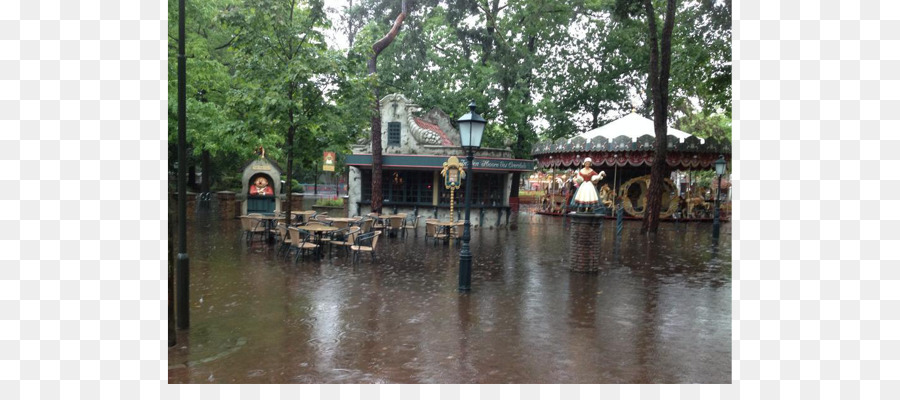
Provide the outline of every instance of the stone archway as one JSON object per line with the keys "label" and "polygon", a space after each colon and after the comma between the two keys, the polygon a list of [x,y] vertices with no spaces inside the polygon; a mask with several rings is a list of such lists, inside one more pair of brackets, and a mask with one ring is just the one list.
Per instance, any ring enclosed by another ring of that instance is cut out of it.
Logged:
{"label": "stone archway", "polygon": [[[242,214],[255,213],[277,213],[281,212],[281,202],[278,201],[281,190],[281,174],[279,169],[267,159],[263,158],[259,158],[251,162],[244,170],[242,177],[242,196],[244,200],[242,203]],[[271,189],[257,192],[255,183],[258,178],[263,178],[269,183],[265,186]]]}

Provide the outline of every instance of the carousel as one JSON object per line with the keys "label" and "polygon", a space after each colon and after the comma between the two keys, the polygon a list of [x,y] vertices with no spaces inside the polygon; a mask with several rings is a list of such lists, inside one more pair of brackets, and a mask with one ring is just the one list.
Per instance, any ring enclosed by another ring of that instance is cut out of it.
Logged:
{"label": "carousel", "polygon": [[[655,141],[653,121],[633,112],[624,117],[572,138],[538,142],[532,149],[532,156],[537,162],[537,167],[546,171],[551,178],[539,212],[544,214],[561,215],[571,211],[575,172],[587,157],[591,159],[593,169],[598,172],[605,172],[605,177],[596,183],[600,203],[612,210],[619,201],[627,217],[642,218],[646,204],[646,197],[654,155]],[[714,170],[714,162],[721,156],[730,163],[731,157],[731,144],[710,139],[702,139],[685,132],[668,127],[666,162],[677,181],[667,178],[664,184],[661,218],[698,219],[712,218],[714,199],[709,196],[709,188],[697,187],[690,179],[697,171]],[[717,190],[721,198],[729,198],[727,190],[730,186],[724,180],[721,190]],[[730,202],[722,202],[722,209],[730,209]]]}

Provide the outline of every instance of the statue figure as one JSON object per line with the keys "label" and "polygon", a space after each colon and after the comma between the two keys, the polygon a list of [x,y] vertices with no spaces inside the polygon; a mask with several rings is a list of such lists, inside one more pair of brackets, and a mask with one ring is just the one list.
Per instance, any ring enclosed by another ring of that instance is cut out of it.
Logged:
{"label": "statue figure", "polygon": [[249,195],[254,196],[270,196],[274,194],[273,189],[269,185],[268,181],[264,176],[260,176],[255,179],[254,184],[249,191]]}
{"label": "statue figure", "polygon": [[605,172],[598,173],[591,168],[592,162],[591,158],[585,158],[583,164],[583,168],[578,171],[574,182],[579,185],[574,198],[575,205],[580,209],[584,208],[587,212],[599,204],[599,198],[596,190],[594,184],[605,177]]}

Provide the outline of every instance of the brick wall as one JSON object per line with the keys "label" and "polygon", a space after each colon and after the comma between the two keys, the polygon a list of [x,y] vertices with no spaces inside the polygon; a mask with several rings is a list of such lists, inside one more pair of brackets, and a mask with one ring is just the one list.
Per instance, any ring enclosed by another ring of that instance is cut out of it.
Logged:
{"label": "brick wall", "polygon": [[579,213],[571,215],[570,240],[570,269],[574,272],[598,272],[600,269],[602,257],[598,233],[602,227],[603,221],[603,217],[593,214],[585,214]]}
{"label": "brick wall", "polygon": [[220,218],[224,220],[236,218],[240,216],[241,210],[241,206],[240,202],[236,200],[236,193],[229,191],[221,191],[216,193],[218,201]]}
{"label": "brick wall", "polygon": [[[292,193],[291,199],[292,211],[303,211],[303,194],[297,193]],[[281,203],[281,210],[284,211],[287,209],[287,204],[286,195],[281,195],[280,199]]]}

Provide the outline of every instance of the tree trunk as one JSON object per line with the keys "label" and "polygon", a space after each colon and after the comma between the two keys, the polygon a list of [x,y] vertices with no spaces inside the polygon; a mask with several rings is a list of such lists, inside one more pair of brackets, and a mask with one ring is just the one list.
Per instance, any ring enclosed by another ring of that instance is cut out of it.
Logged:
{"label": "tree trunk", "polygon": [[373,168],[372,175],[371,204],[371,211],[377,213],[381,212],[383,202],[382,183],[382,156],[381,133],[380,98],[380,94],[377,88],[373,89],[375,97],[374,102],[374,108],[371,121],[371,135],[372,157]]}
{"label": "tree trunk", "polygon": [[[287,151],[288,159],[286,169],[287,176],[285,178],[285,196],[286,202],[284,211],[285,215],[285,224],[289,227],[291,222],[292,202],[292,183],[293,159],[294,153],[293,149],[294,145],[295,128],[294,123],[294,111],[292,105],[288,112],[289,120],[289,124],[287,142]],[[292,85],[289,91],[289,98],[293,104],[293,97],[294,91]],[[279,193],[275,193],[276,201],[280,201],[278,199]]]}
{"label": "tree trunk", "polygon": [[486,16],[486,34],[482,40],[482,48],[483,54],[481,61],[482,66],[486,66],[489,59],[491,59],[494,46],[494,34],[496,29],[495,24],[496,16],[499,9],[499,0],[491,0],[489,15]]}
{"label": "tree trunk", "polygon": [[[371,130],[372,161],[373,165],[371,199],[371,208],[372,212],[381,212],[383,200],[382,185],[382,156],[381,133],[380,98],[380,94],[377,85],[377,78],[372,81],[373,86],[374,102],[374,108],[371,121],[372,125]],[[401,12],[397,17],[390,31],[383,37],[373,44],[373,53],[371,57],[368,61],[368,72],[370,76],[376,75],[377,71],[377,57],[387,46],[391,44],[398,34],[403,22],[408,14],[408,7],[407,0],[403,0],[401,6]]]}
{"label": "tree trunk", "polygon": [[359,29],[354,25],[354,21],[352,19],[352,14],[353,6],[353,0],[350,0],[347,10],[348,10],[347,24],[348,34],[348,55],[353,47],[355,37]]}
{"label": "tree trunk", "polygon": [[649,87],[653,101],[654,128],[656,140],[656,145],[653,164],[651,168],[651,177],[647,195],[647,205],[645,209],[641,233],[657,233],[661,208],[663,183],[668,169],[666,162],[667,138],[668,90],[671,60],[671,39],[674,22],[675,0],[668,0],[663,32],[661,39],[661,49],[658,45],[656,19],[651,0],[645,0],[645,9],[647,14],[649,29],[650,56]]}
{"label": "tree trunk", "polygon": [[513,172],[511,185],[509,197],[510,198],[510,202],[515,204],[510,204],[511,210],[511,220],[509,224],[509,230],[517,230],[518,226],[517,219],[518,221],[518,213],[520,205],[519,200],[519,189],[521,178],[521,172]]}
{"label": "tree trunk", "polygon": [[[197,186],[196,185],[196,166],[192,164],[188,167],[187,186],[191,189],[192,189],[196,190]],[[192,163],[196,161],[191,161]]]}
{"label": "tree trunk", "polygon": [[210,158],[210,154],[208,150],[202,150],[201,166],[202,170],[201,187],[201,192],[206,193],[210,191],[211,177]]}

